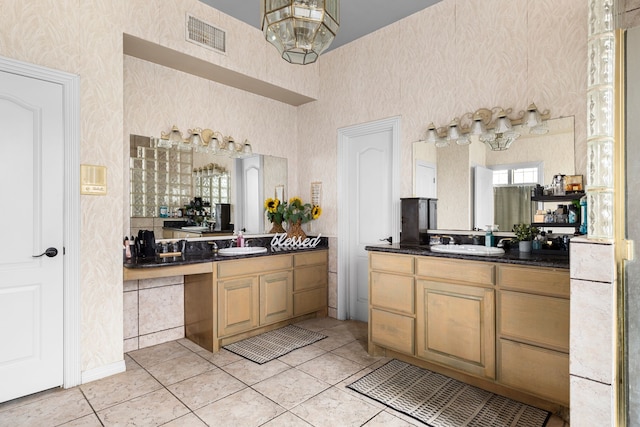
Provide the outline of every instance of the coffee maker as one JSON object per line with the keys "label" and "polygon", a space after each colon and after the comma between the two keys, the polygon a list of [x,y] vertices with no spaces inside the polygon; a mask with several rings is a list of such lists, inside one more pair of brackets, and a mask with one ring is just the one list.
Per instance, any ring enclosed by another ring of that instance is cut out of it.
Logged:
{"label": "coffee maker", "polygon": [[231,231],[230,220],[230,204],[226,203],[216,203],[215,216],[215,226],[214,231]]}

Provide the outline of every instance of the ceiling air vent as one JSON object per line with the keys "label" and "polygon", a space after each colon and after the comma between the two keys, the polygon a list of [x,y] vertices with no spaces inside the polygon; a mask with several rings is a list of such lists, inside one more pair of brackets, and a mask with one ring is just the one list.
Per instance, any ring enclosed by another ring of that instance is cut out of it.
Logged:
{"label": "ceiling air vent", "polygon": [[223,30],[187,14],[186,39],[189,41],[199,45],[216,51],[220,53],[226,53],[226,32]]}

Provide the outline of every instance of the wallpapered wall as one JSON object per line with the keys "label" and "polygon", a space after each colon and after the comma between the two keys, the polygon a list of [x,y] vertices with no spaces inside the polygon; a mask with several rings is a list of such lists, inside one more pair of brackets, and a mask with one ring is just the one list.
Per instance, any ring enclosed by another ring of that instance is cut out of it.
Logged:
{"label": "wallpapered wall", "polygon": [[542,109],[551,109],[552,117],[575,116],[577,173],[586,172],[586,139],[587,3],[571,0],[530,0],[526,1],[496,0],[444,0],[436,5],[325,55],[320,58],[321,100],[300,107],[299,152],[298,165],[300,182],[323,181],[324,211],[317,227],[331,236],[337,231],[337,128],[399,115],[402,119],[401,140],[401,197],[412,197],[412,173],[411,160],[412,142],[422,139],[430,121],[441,127],[457,115],[483,107],[503,106],[524,109],[532,100]]}
{"label": "wallpapered wall", "polygon": [[[271,150],[276,154],[295,158],[295,110],[280,103],[202,81],[182,73],[164,73],[161,67],[149,66],[149,73],[133,74],[129,84],[151,90],[139,97],[150,102],[138,117],[124,108],[124,77],[123,32],[181,51],[253,77],[310,96],[317,94],[317,66],[301,68],[288,66],[263,39],[261,32],[223,14],[196,0],[98,0],[87,2],[72,0],[4,0],[0,17],[0,55],[77,74],[81,77],[81,163],[107,166],[108,194],[102,197],[81,196],[81,313],[82,321],[81,362],[83,371],[101,368],[122,360],[123,312],[121,245],[124,227],[124,177],[127,173],[129,133],[153,134],[173,124],[183,127],[206,124],[236,136],[249,138],[257,150]],[[186,11],[227,31],[229,51],[223,56],[184,41],[184,25]]]}
{"label": "wallpapered wall", "polygon": [[[108,166],[108,196],[100,197],[82,196],[81,239],[82,370],[96,369],[122,360],[122,269],[120,248],[125,216],[124,201],[129,133],[153,135],[174,123],[181,127],[210,126],[239,138],[249,138],[257,152],[289,158],[289,196],[294,190],[305,198],[311,181],[323,181],[323,215],[313,229],[332,236],[337,232],[337,128],[401,114],[402,118],[402,197],[411,195],[411,143],[420,138],[430,120],[443,125],[458,113],[496,105],[523,108],[532,101],[558,115],[576,115],[577,171],[584,174],[585,109],[587,4],[573,0],[448,0],[321,57],[316,65],[301,67],[287,65],[262,38],[261,32],[194,0],[96,0],[88,3],[74,0],[4,0],[0,17],[0,55],[79,74],[81,78],[81,162]],[[321,100],[295,108],[123,56],[123,32],[200,58],[309,96],[321,95]],[[230,53],[221,56],[184,41],[185,11],[228,31]],[[139,112],[125,105],[125,94],[136,100]]]}

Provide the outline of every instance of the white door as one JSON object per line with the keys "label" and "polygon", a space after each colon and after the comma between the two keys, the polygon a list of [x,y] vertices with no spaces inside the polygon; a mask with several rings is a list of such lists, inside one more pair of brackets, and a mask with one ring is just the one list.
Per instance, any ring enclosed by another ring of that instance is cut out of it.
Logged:
{"label": "white door", "polygon": [[432,198],[437,198],[436,171],[436,164],[424,162],[420,160],[416,160],[415,169],[415,197]]}
{"label": "white door", "polygon": [[493,180],[493,170],[480,166],[475,166],[474,171],[474,228],[485,230],[486,226],[494,224],[494,203]]}
{"label": "white door", "polygon": [[264,222],[262,187],[263,189],[262,164],[262,157],[257,155],[248,158],[242,159],[242,191],[243,195],[242,199],[244,208],[243,213],[243,223],[241,228],[235,227],[238,229],[244,228],[246,234],[258,234],[263,232],[263,226]]}
{"label": "white door", "polygon": [[397,194],[397,179],[394,175],[394,137],[398,131],[384,121],[382,126],[363,125],[363,129],[359,132],[357,127],[351,129],[355,134],[347,138],[346,143],[346,178],[346,192],[340,200],[346,200],[346,215],[342,218],[348,218],[348,230],[346,238],[348,243],[347,270],[348,318],[363,321],[368,321],[368,253],[365,246],[385,243],[384,239],[394,236],[398,238],[399,218],[399,201]]}
{"label": "white door", "polygon": [[[0,403],[8,400],[63,384],[63,229],[64,161],[63,94],[62,85],[0,71],[0,128],[4,137],[0,140],[0,194],[3,202],[0,211],[4,242],[0,248]],[[48,256],[34,257],[48,250]]]}

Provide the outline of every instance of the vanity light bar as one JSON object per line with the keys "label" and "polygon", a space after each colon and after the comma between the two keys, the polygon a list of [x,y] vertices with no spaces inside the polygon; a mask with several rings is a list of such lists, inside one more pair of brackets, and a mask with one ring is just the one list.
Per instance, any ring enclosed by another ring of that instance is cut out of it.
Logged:
{"label": "vanity light bar", "polygon": [[[469,135],[478,135],[481,141],[487,143],[492,150],[499,151],[508,148],[520,135],[513,130],[513,125],[520,125],[529,129],[530,133],[544,134],[549,131],[545,123],[550,117],[550,111],[546,110],[541,113],[533,102],[527,107],[526,111],[521,111],[515,116],[508,117],[513,113],[513,108],[505,109],[501,107],[495,107],[491,109],[483,108],[463,114],[460,118],[454,118],[448,126],[436,127],[433,122],[429,123],[426,133],[426,142],[433,142],[435,146],[440,148],[448,146],[451,142],[455,142],[459,145],[466,145],[470,143]],[[495,140],[500,142],[494,144]],[[508,144],[503,143],[508,140]]]}
{"label": "vanity light bar", "polygon": [[229,155],[231,157],[245,157],[253,154],[251,145],[246,138],[242,144],[235,143],[233,136],[224,136],[219,132],[208,129],[195,128],[187,130],[188,136],[183,138],[182,132],[174,124],[168,133],[161,131],[161,138],[155,138],[157,148],[176,148],[180,150],[192,150],[198,152],[215,154],[216,153]]}

